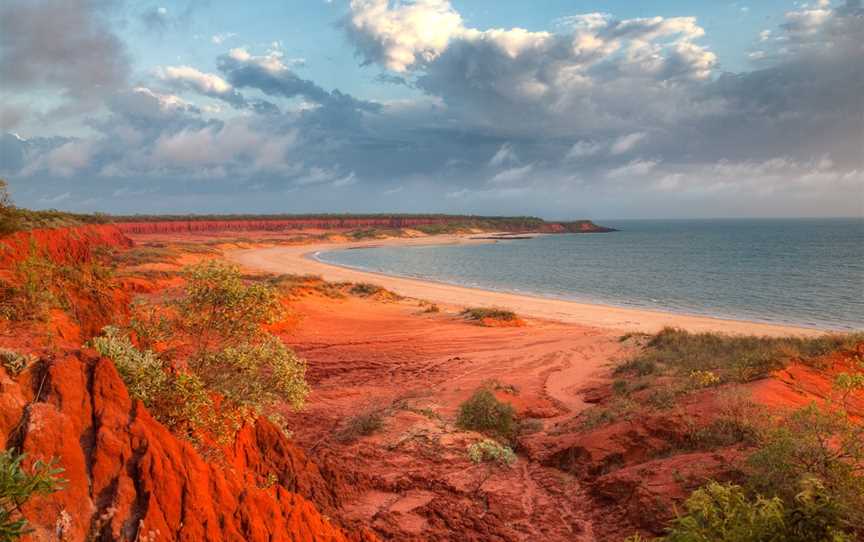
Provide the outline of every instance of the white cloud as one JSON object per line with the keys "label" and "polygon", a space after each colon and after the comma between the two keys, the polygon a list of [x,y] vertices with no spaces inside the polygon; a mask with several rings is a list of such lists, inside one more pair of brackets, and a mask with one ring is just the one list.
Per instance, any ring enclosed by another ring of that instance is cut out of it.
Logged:
{"label": "white cloud", "polygon": [[370,39],[369,45],[377,47],[383,63],[391,70],[402,73],[417,63],[433,60],[446,48],[452,35],[462,31],[462,20],[460,15],[452,8],[447,0],[418,0],[412,3],[391,4],[388,0],[351,0],[351,13],[348,18],[348,23],[356,32],[358,39]]}
{"label": "white cloud", "polygon": [[229,83],[219,76],[215,74],[203,72],[191,66],[184,65],[182,66],[166,66],[156,73],[165,81],[182,83],[204,94],[226,94],[231,92],[233,88]]}
{"label": "white cloud", "polygon": [[611,169],[607,172],[606,177],[610,179],[623,179],[637,177],[642,177],[654,170],[660,162],[649,160],[634,160],[623,166]]}
{"label": "white cloud", "polygon": [[513,149],[511,143],[503,143],[489,161],[488,164],[491,167],[499,167],[503,165],[518,162],[518,158]]}
{"label": "white cloud", "polygon": [[529,164],[522,167],[516,167],[504,170],[494,175],[489,181],[491,184],[509,184],[524,181],[534,168],[533,164]]}
{"label": "white cloud", "polygon": [[627,153],[635,147],[645,138],[646,134],[642,132],[638,132],[625,135],[620,137],[614,141],[610,148],[610,154],[617,155]]}
{"label": "white cloud", "polygon": [[216,34],[211,37],[211,41],[213,44],[220,45],[226,41],[232,38],[237,36],[237,34],[232,32],[225,32]]}

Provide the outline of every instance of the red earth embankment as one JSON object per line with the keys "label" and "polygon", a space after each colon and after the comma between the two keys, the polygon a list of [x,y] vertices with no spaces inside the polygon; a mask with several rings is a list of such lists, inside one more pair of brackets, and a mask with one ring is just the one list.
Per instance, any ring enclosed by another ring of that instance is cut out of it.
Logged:
{"label": "red earth embankment", "polygon": [[[120,279],[93,280],[94,273],[81,271],[98,264],[100,247],[127,248],[133,243],[114,225],[23,232],[0,239],[0,273],[9,288],[16,288],[24,279],[18,264],[32,256],[39,261],[36,273],[51,273],[47,288],[61,289],[66,303],[50,308],[43,319],[0,319],[0,346],[39,359],[17,376],[0,366],[0,438],[5,449],[14,448],[27,454],[26,463],[56,458],[66,480],[63,489],[49,496],[34,497],[22,510],[34,531],[23,539],[30,541],[140,540],[149,542],[178,541],[373,541],[377,538],[361,527],[347,530],[336,523],[344,498],[351,495],[351,482],[337,471],[309,457],[266,420],[241,429],[235,441],[225,449],[202,452],[155,421],[140,402],[131,400],[112,362],[80,348],[80,344],[106,324],[122,321],[130,303],[132,289]],[[78,278],[72,282],[59,278],[70,273]]]}
{"label": "red earth embankment", "polygon": [[53,229],[41,229],[19,232],[0,239],[0,269],[8,269],[15,263],[27,258],[34,250],[57,264],[70,264],[86,262],[92,258],[94,250],[100,247],[129,248],[134,244],[116,225],[107,224],[105,225],[90,225],[71,228]]}
{"label": "red earth embankment", "polygon": [[151,540],[155,542],[181,540],[322,541],[375,540],[362,532],[346,533],[318,511],[336,509],[345,490],[338,477],[325,478],[322,470],[267,421],[243,429],[223,462],[206,460],[187,442],[179,439],[153,419],[139,402],[131,400],[112,363],[85,351],[40,363],[14,380],[0,369],[0,436],[7,445],[27,452],[29,460],[58,458],[68,482],[61,492],[31,500],[23,511],[35,530],[29,540]]}

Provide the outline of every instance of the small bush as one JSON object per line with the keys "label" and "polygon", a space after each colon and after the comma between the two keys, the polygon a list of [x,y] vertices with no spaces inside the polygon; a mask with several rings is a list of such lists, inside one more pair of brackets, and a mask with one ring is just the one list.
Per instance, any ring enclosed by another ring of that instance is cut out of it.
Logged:
{"label": "small bush", "polygon": [[380,409],[372,409],[354,416],[350,418],[342,429],[336,435],[338,440],[344,442],[350,442],[355,440],[361,436],[368,436],[373,434],[382,429],[384,424],[383,411]]}
{"label": "small bush", "polygon": [[849,542],[855,540],[840,523],[832,501],[817,484],[805,484],[797,495],[793,505],[789,506],[778,498],[767,498],[757,495],[751,499],[741,486],[711,482],[704,487],[694,492],[685,503],[686,514],[674,520],[667,536],[660,540],[667,542]]}
{"label": "small bush", "polygon": [[844,409],[848,409],[849,398],[856,393],[864,391],[864,373],[844,373],[837,374],[833,383],[833,387],[838,393],[840,402]]}
{"label": "small bush", "polygon": [[260,333],[262,324],[272,323],[282,315],[282,308],[274,288],[265,284],[245,282],[236,266],[217,261],[208,261],[189,267],[186,271],[187,284],[185,296],[177,303],[183,329],[194,339],[197,353],[201,354],[223,346],[241,344]]}
{"label": "small bush", "polygon": [[517,314],[509,310],[493,308],[467,308],[460,313],[465,318],[472,321],[493,320],[505,322],[512,322],[518,320]]}
{"label": "small bush", "polygon": [[622,420],[630,419],[633,414],[638,408],[638,404],[631,399],[625,396],[619,396],[606,406],[594,406],[583,411],[579,416],[579,427],[583,430],[589,430]]}
{"label": "small bush", "polygon": [[468,456],[471,461],[475,463],[494,463],[503,466],[511,466],[516,460],[516,456],[512,449],[493,440],[485,439],[485,440],[472,444],[468,448]]}
{"label": "small bush", "polygon": [[693,389],[699,389],[716,386],[722,382],[720,377],[715,373],[711,371],[704,371],[698,370],[690,373],[689,377],[690,385]]}
{"label": "small bush", "polygon": [[30,355],[24,355],[14,351],[3,348],[0,348],[0,365],[13,377],[17,376],[29,366],[36,362],[36,356]]}
{"label": "small bush", "polygon": [[203,383],[197,376],[184,372],[174,374],[168,370],[168,364],[150,350],[140,351],[134,346],[128,336],[116,328],[110,326],[103,329],[103,334],[92,339],[88,344],[101,355],[112,360],[126,386],[131,397],[142,402],[156,419],[172,430],[186,432],[186,436],[192,436],[197,430],[206,429],[218,437],[227,433],[227,429],[220,424],[214,414],[214,405]]}
{"label": "small bush", "polygon": [[648,404],[657,409],[668,409],[675,406],[677,398],[681,395],[680,391],[670,386],[665,386],[652,391],[647,397]]}
{"label": "small bush", "polygon": [[160,396],[166,389],[169,379],[165,362],[151,351],[140,351],[136,348],[128,337],[117,328],[109,326],[103,329],[102,335],[92,338],[88,345],[96,350],[101,356],[111,359],[125,383],[131,397],[140,401],[149,408],[155,406]]}
{"label": "small bush", "polygon": [[196,357],[190,361],[189,366],[209,388],[220,394],[233,408],[255,415],[262,414],[276,403],[284,401],[297,410],[301,408],[309,391],[305,379],[306,363],[274,336],[267,336],[257,342],[230,346],[220,351]]}
{"label": "small bush", "polygon": [[777,496],[787,503],[793,503],[804,480],[816,480],[837,505],[846,524],[864,528],[864,427],[850,420],[841,412],[824,411],[812,404],[793,413],[778,426],[769,429],[762,434],[759,448],[746,460],[750,476],[749,483],[753,490],[766,495]]}
{"label": "small bush", "polygon": [[367,297],[375,295],[385,291],[383,288],[377,285],[369,283],[356,283],[351,286],[349,290],[349,294],[361,297]]}
{"label": "small bush", "polygon": [[655,373],[658,368],[656,363],[653,360],[638,358],[639,357],[628,360],[614,369],[613,374],[617,375],[624,374],[634,374],[638,376],[647,376]]}
{"label": "small bush", "polygon": [[440,308],[437,304],[423,300],[419,300],[419,306],[423,308],[423,313],[436,313],[440,312]]}
{"label": "small bush", "polygon": [[758,429],[751,422],[733,417],[721,416],[705,426],[692,428],[687,438],[689,446],[695,449],[708,450],[740,444],[753,445],[758,441]]}
{"label": "small bush", "polygon": [[477,431],[505,441],[511,440],[515,434],[516,428],[516,421],[513,407],[509,404],[500,402],[488,388],[483,387],[475,391],[469,399],[460,405],[459,413],[457,419],[457,424],[460,428]]}
{"label": "small bush", "polygon": [[64,471],[57,467],[57,461],[53,460],[48,462],[36,461],[30,469],[26,469],[21,465],[26,455],[17,453],[14,449],[8,449],[0,453],[0,540],[7,541],[17,540],[30,531],[27,520],[21,514],[21,508],[33,495],[46,495],[61,490],[65,481],[58,476]]}

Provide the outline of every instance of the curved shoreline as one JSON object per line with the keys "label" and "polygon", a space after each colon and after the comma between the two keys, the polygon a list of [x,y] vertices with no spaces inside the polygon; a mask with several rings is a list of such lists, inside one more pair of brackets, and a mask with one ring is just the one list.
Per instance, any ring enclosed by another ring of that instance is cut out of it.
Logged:
{"label": "curved shoreline", "polygon": [[395,238],[371,241],[273,247],[237,250],[227,253],[230,259],[249,268],[275,273],[316,274],[329,281],[374,282],[401,295],[455,307],[478,306],[496,306],[511,309],[522,316],[627,332],[639,331],[653,333],[667,326],[679,327],[694,332],[711,331],[728,333],[778,336],[787,335],[816,336],[828,331],[813,328],[658,311],[579,302],[521,293],[517,294],[362,270],[324,262],[314,257],[315,252],[381,246],[409,246],[486,243],[491,241],[455,235],[445,235],[416,238]]}

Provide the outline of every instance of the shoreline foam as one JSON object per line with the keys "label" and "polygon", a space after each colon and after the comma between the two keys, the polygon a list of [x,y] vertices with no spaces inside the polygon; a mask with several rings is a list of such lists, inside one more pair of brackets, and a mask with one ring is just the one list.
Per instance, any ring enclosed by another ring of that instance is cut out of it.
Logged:
{"label": "shoreline foam", "polygon": [[233,251],[228,254],[229,258],[247,267],[275,273],[316,274],[329,281],[374,282],[403,296],[422,299],[448,306],[496,306],[510,309],[525,317],[549,320],[628,332],[635,331],[653,333],[667,326],[679,327],[693,332],[710,331],[738,334],[769,335],[775,336],[786,335],[815,336],[829,331],[822,329],[661,311],[582,302],[522,293],[512,293],[451,284],[428,279],[412,278],[369,271],[323,262],[313,256],[318,252],[355,248],[369,248],[373,246],[412,246],[454,244],[478,244],[492,241],[456,235],[444,235],[418,238],[394,238],[382,240],[249,249]]}

